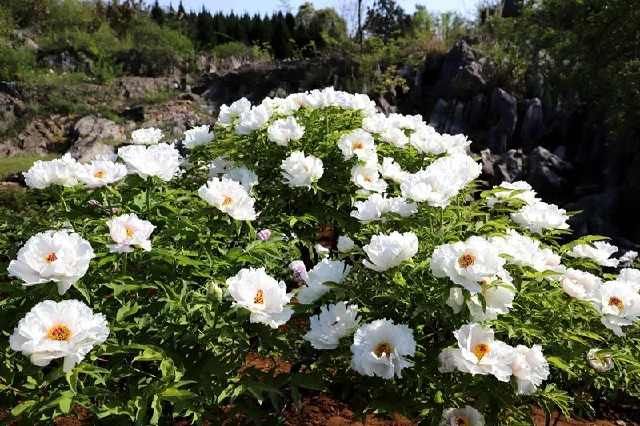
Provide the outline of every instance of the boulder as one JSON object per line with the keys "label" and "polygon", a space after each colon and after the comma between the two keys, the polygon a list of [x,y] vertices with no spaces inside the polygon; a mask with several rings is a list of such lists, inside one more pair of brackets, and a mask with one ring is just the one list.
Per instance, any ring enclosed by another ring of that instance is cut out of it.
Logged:
{"label": "boulder", "polygon": [[130,99],[140,99],[150,95],[156,94],[160,92],[174,90],[179,88],[179,83],[174,78],[166,77],[159,77],[155,78],[151,77],[133,77],[129,76],[120,78],[115,83],[123,97]]}
{"label": "boulder", "polygon": [[459,40],[454,46],[446,55],[440,70],[439,79],[436,86],[443,97],[448,98],[467,98],[485,90],[488,83],[483,64],[479,61],[475,52],[465,40]]}
{"label": "boulder", "polygon": [[16,120],[25,110],[25,105],[21,100],[5,93],[0,93],[0,132],[5,132],[13,126]]}
{"label": "boulder", "polygon": [[0,142],[0,156],[8,156],[20,154],[35,154],[60,153],[64,152],[67,147],[67,138],[72,121],[71,116],[53,115],[43,118],[37,118],[32,121],[14,138],[10,138]]}
{"label": "boulder", "polygon": [[533,98],[524,102],[525,110],[520,131],[520,137],[525,150],[536,145],[543,136],[545,132],[543,108],[541,100],[538,98]]}
{"label": "boulder", "polygon": [[64,72],[90,72],[93,67],[93,61],[88,56],[81,52],[72,52],[65,50],[57,52],[41,52],[39,56],[39,62],[42,66]]}
{"label": "boulder", "polygon": [[498,88],[493,91],[491,102],[491,106],[489,114],[491,122],[496,123],[489,129],[488,145],[494,153],[505,153],[510,146],[516,127],[518,118],[517,113],[517,100],[513,95],[500,88]]}
{"label": "boulder", "polygon": [[527,160],[527,165],[526,180],[541,193],[556,194],[571,192],[569,186],[574,168],[572,164],[564,160],[543,147],[537,145],[529,154]]}
{"label": "boulder", "polygon": [[110,155],[115,152],[115,146],[122,144],[127,140],[127,131],[124,126],[119,125],[112,121],[107,119],[90,115],[84,117],[77,121],[73,128],[73,141],[69,153],[80,162],[85,162],[90,161],[99,156]]}
{"label": "boulder", "polygon": [[490,149],[486,149],[481,152],[481,157],[483,168],[483,173],[492,184],[496,185],[504,181],[511,182],[524,179],[524,170],[526,158],[523,154],[521,150],[512,149],[502,154],[493,154]]}
{"label": "boulder", "polygon": [[145,110],[144,105],[137,105],[125,108],[120,114],[120,116],[126,119],[138,122],[143,122],[145,119]]}

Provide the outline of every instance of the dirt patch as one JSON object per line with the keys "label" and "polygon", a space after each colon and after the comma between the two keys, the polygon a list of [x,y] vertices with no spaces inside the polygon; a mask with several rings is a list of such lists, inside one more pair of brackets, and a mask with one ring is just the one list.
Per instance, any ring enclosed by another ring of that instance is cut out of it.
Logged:
{"label": "dirt patch", "polygon": [[288,374],[291,370],[291,363],[276,357],[264,357],[256,353],[249,353],[245,358],[244,365],[240,368],[239,373],[241,374],[251,369],[255,369],[260,371],[263,373],[271,374],[275,377],[282,374]]}
{"label": "dirt patch", "polygon": [[301,425],[314,426],[411,426],[418,424],[398,414],[394,414],[391,418],[387,419],[372,415],[368,415],[364,418],[360,418],[354,414],[347,404],[337,401],[327,395],[321,394],[319,395],[304,397],[299,407],[289,407],[285,412],[285,424],[289,426],[297,426]]}

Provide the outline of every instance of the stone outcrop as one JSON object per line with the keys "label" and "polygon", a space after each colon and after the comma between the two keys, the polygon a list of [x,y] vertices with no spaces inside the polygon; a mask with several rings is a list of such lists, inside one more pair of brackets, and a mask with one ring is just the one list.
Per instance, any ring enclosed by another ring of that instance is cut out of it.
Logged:
{"label": "stone outcrop", "polygon": [[107,119],[94,116],[86,116],[77,121],[73,127],[72,136],[72,143],[69,151],[73,157],[82,162],[86,162],[94,159],[99,156],[107,156],[115,153],[115,147],[124,143],[127,138],[127,132],[125,127]]}

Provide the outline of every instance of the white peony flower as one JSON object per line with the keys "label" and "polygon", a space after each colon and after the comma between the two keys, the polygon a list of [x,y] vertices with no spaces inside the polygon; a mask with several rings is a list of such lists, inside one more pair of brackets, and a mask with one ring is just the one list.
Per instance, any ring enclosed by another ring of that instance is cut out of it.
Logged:
{"label": "white peony flower", "polygon": [[509,274],[504,268],[505,259],[501,257],[497,247],[481,237],[473,236],[465,241],[446,244],[436,247],[432,255],[430,268],[434,276],[443,278],[447,277],[456,284],[463,287],[472,293],[477,293],[481,291],[481,282],[492,281],[497,278],[507,282],[511,281]]}
{"label": "white peony flower", "polygon": [[144,128],[135,130],[131,134],[131,140],[133,144],[142,145],[153,145],[159,143],[163,136],[162,130],[156,128],[150,127],[152,128]]}
{"label": "white peony flower", "polygon": [[254,204],[255,200],[250,196],[247,191],[239,182],[223,177],[222,179],[216,178],[210,180],[204,185],[199,188],[198,195],[208,203],[221,211],[230,215],[233,219],[250,221],[256,219],[257,215],[254,208]]}
{"label": "white peony flower", "polygon": [[383,193],[387,188],[387,182],[381,179],[378,169],[377,164],[368,163],[363,165],[360,164],[353,167],[351,171],[351,181],[357,186],[367,191]]}
{"label": "white peony flower", "polygon": [[256,173],[243,166],[239,167],[233,167],[221,175],[224,180],[224,178],[235,181],[239,183],[244,187],[247,192],[251,192],[254,186],[256,186],[259,182],[258,177]]}
{"label": "white peony flower", "polygon": [[364,266],[378,272],[382,272],[398,266],[403,262],[413,257],[418,251],[418,240],[416,235],[412,232],[408,232],[401,234],[395,231],[390,234],[379,234],[372,237],[370,243],[362,248],[369,258],[363,261]]}
{"label": "white peony flower", "polygon": [[103,314],[96,314],[86,305],[82,302],[77,300],[64,300],[60,302],[48,300],[36,304],[19,322],[9,339],[11,349],[30,357],[31,362],[36,366],[45,367],[54,359],[63,358],[63,372],[69,372],[77,364],[92,350],[95,345],[105,342],[109,334],[108,324]]}
{"label": "white peony flower", "polygon": [[365,201],[358,201],[354,203],[355,210],[351,212],[351,216],[366,224],[372,221],[381,220],[383,215],[387,213],[394,213],[404,217],[408,217],[418,212],[417,204],[408,201],[401,197],[397,197],[387,198],[380,194],[374,193],[369,196]]}
{"label": "white peony flower", "polygon": [[494,320],[501,314],[507,313],[512,308],[515,295],[515,287],[509,283],[493,282],[483,282],[481,285],[481,293],[484,298],[485,304],[484,309],[482,302],[477,294],[473,295],[467,302],[467,306],[470,312],[472,320],[477,322],[490,320]]}
{"label": "white peony flower", "polygon": [[453,310],[454,314],[460,313],[465,303],[463,290],[458,287],[451,287],[446,303]]}
{"label": "white peony flower", "polygon": [[111,238],[116,244],[109,246],[111,252],[133,252],[133,245],[147,251],[151,250],[151,242],[149,238],[155,227],[151,222],[139,219],[136,214],[126,214],[110,219],[107,223]]}
{"label": "white peony flower", "polygon": [[239,120],[235,128],[236,135],[247,135],[263,127],[268,122],[271,117],[270,111],[263,105],[254,106],[250,110],[240,113]]}
{"label": "white peony flower", "polygon": [[621,265],[629,266],[630,265],[635,261],[638,256],[638,252],[637,251],[629,250],[624,253],[619,259]]}
{"label": "white peony flower", "polygon": [[287,117],[287,118],[275,120],[267,129],[267,133],[269,140],[281,146],[287,146],[289,142],[300,140],[304,134],[304,127],[299,125],[294,117]]}
{"label": "white peony flower", "polygon": [[289,187],[305,187],[310,189],[312,184],[318,181],[322,176],[324,172],[322,160],[312,155],[305,156],[304,152],[298,151],[294,151],[285,159],[281,162],[282,175]]}
{"label": "white peony flower", "polygon": [[402,182],[400,188],[404,197],[418,202],[426,202],[431,206],[445,208],[454,197],[467,185],[479,176],[481,172],[481,165],[465,154],[457,153],[439,158],[426,168],[414,174],[409,174]]}
{"label": "white peony flower", "polygon": [[637,289],[627,281],[610,281],[600,286],[599,299],[595,304],[599,309],[602,315],[601,321],[604,326],[611,330],[618,336],[625,336],[622,327],[632,325],[640,316],[640,296]]}
{"label": "white peony flower", "polygon": [[210,129],[210,125],[201,125],[185,131],[183,143],[184,147],[188,149],[192,149],[198,146],[204,145],[212,142],[214,138],[214,133]]}
{"label": "white peony flower", "polygon": [[40,189],[44,189],[52,185],[58,185],[66,187],[72,187],[78,183],[78,173],[82,166],[68,153],[61,158],[48,161],[35,161],[28,171],[23,173],[26,185],[31,188]]}
{"label": "white peony flower", "polygon": [[485,420],[483,415],[479,411],[468,405],[463,408],[450,408],[443,411],[442,419],[440,425],[441,426],[485,426]]}
{"label": "white peony flower", "polygon": [[587,258],[592,260],[599,265],[609,267],[617,267],[620,260],[610,257],[619,250],[617,247],[604,241],[597,241],[592,244],[594,245],[584,244],[578,244],[572,248],[568,255],[575,258]]}
{"label": "white peony flower", "polygon": [[515,182],[502,182],[500,185],[493,188],[495,192],[487,199],[487,205],[489,208],[493,208],[497,205],[509,199],[516,199],[521,201],[528,205],[533,204],[539,201],[536,193],[528,183],[524,181],[517,181]]}
{"label": "white peony flower", "polygon": [[381,134],[389,127],[386,116],[381,113],[377,113],[370,116],[364,118],[362,124],[362,128],[366,131],[370,133],[374,133]]}
{"label": "white peony flower", "polygon": [[234,168],[234,163],[230,161],[223,157],[218,157],[212,161],[209,165],[209,177],[212,178],[217,177],[228,172]]}
{"label": "white peony flower", "polygon": [[9,276],[21,279],[24,286],[30,286],[45,283],[52,281],[57,283],[58,291],[60,295],[64,294],[70,287],[86,274],[91,260],[95,257],[94,252],[89,242],[76,233],[65,230],[54,231],[52,230],[39,233],[31,237],[17,253],[17,258],[11,261],[7,269]]}
{"label": "white peony flower", "polygon": [[447,348],[439,358],[442,372],[450,372],[453,368],[474,375],[494,375],[499,381],[508,382],[512,374],[512,363],[516,355],[514,348],[501,341],[495,340],[493,330],[486,328],[474,323],[463,325],[459,330],[454,332],[458,344],[458,348]]}
{"label": "white peony flower", "polygon": [[437,155],[445,153],[446,151],[441,142],[442,139],[440,134],[431,126],[423,126],[409,136],[409,144],[420,153],[425,154],[432,154]]}
{"label": "white peony flower", "polygon": [[218,124],[224,127],[231,125],[242,113],[248,112],[251,108],[251,103],[244,97],[234,102],[229,106],[223,104],[220,108],[218,116],[217,123]]}
{"label": "white peony flower", "polygon": [[637,291],[640,291],[640,270],[636,269],[628,268],[624,268],[620,270],[620,271],[616,281],[625,281]]}
{"label": "white peony flower", "polygon": [[157,177],[164,181],[168,181],[178,174],[182,159],[177,149],[172,145],[161,143],[163,144],[152,145],[148,147],[137,145],[133,145],[122,147],[118,149],[118,155],[126,164],[130,172],[135,174],[145,179],[151,176]]}
{"label": "white peony flower", "polygon": [[520,234],[516,231],[511,229],[507,231],[507,235],[502,237],[493,237],[489,240],[492,245],[496,247],[499,252],[510,257],[507,262],[518,265],[527,266],[539,272],[548,271],[562,272],[564,268],[561,264],[561,257],[555,253],[549,248],[544,248],[540,247],[540,241],[528,237]]}
{"label": "white peony flower", "polygon": [[409,142],[409,138],[407,137],[402,129],[394,127],[388,127],[380,134],[380,138],[385,142],[390,144],[396,147],[401,148],[405,146]]}
{"label": "white peony flower", "polygon": [[574,298],[581,300],[589,301],[598,297],[600,288],[602,284],[602,279],[590,273],[579,270],[568,268],[559,281],[565,293]]}
{"label": "white peony flower", "polygon": [[341,284],[351,270],[351,266],[347,265],[344,261],[336,261],[325,258],[307,272],[306,285],[300,288],[296,296],[298,300],[301,304],[310,304],[314,302],[330,291],[330,287],[324,284],[329,283]]}
{"label": "white peony flower", "polygon": [[512,220],[519,225],[535,233],[541,234],[545,229],[569,229],[567,221],[569,218],[564,210],[555,205],[539,201],[532,204],[523,206],[520,210],[511,214]]}
{"label": "white peony flower", "polygon": [[383,214],[388,211],[388,201],[383,195],[376,193],[372,193],[366,200],[360,201],[356,201],[353,206],[356,210],[352,211],[350,215],[355,218],[364,223],[379,220],[382,218]]}
{"label": "white peony flower", "polygon": [[396,325],[392,320],[382,319],[364,325],[357,329],[354,336],[354,342],[351,346],[351,351],[353,355],[351,365],[353,370],[363,375],[381,377],[385,379],[401,378],[402,370],[414,364],[404,357],[415,355],[416,345],[413,335],[413,331],[406,325],[402,324]]}
{"label": "white peony flower", "polygon": [[315,316],[310,316],[310,330],[302,337],[306,340],[316,349],[325,350],[338,348],[340,339],[353,333],[358,324],[358,309],[357,305],[351,304],[342,301],[335,304],[322,306],[320,314]]}
{"label": "white peony flower", "polygon": [[603,373],[611,370],[614,366],[614,362],[612,356],[609,354],[596,348],[593,348],[588,351],[587,355],[587,359],[590,366],[598,372]]}
{"label": "white peony flower", "polygon": [[550,373],[548,363],[544,356],[540,345],[534,345],[530,348],[519,344],[515,349],[515,357],[512,364],[512,373],[516,380],[518,389],[517,394],[529,395],[533,394],[542,383],[543,381],[547,379]]}
{"label": "white peony flower", "polygon": [[116,163],[112,161],[99,160],[95,160],[88,164],[80,164],[78,168],[77,175],[78,180],[89,188],[95,188],[104,186],[119,181],[127,176],[127,167],[122,164]]}
{"label": "white peony flower", "polygon": [[226,283],[230,294],[235,301],[235,305],[243,307],[251,312],[250,321],[268,325],[273,328],[277,328],[289,320],[293,312],[291,308],[287,306],[292,296],[286,293],[286,286],[284,282],[279,282],[267,274],[264,268],[244,268],[234,276],[227,279]]}
{"label": "white peony flower", "polygon": [[341,235],[340,237],[339,235],[337,242],[337,246],[338,252],[343,253],[347,253],[353,251],[356,247],[354,242],[350,237]]}
{"label": "white peony flower", "polygon": [[295,113],[301,107],[293,99],[289,98],[272,98],[268,97],[263,99],[261,105],[265,106],[273,114],[279,114],[289,116]]}
{"label": "white peony flower", "polygon": [[357,129],[341,137],[338,142],[338,146],[342,153],[345,160],[351,159],[354,155],[358,157],[359,160],[366,161],[375,156],[376,150],[374,139],[369,133],[361,129]]}
{"label": "white peony flower", "polygon": [[404,180],[409,174],[408,172],[404,171],[398,163],[396,163],[394,159],[390,157],[384,157],[381,165],[379,166],[379,170],[384,179],[389,179],[396,183],[401,184]]}

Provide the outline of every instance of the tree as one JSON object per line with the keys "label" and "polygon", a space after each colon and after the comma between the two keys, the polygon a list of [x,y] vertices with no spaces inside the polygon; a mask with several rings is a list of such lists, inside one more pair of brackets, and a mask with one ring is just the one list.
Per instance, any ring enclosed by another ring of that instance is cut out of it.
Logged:
{"label": "tree", "polygon": [[159,4],[158,0],[155,0],[154,4],[151,9],[150,14],[151,18],[156,22],[161,25],[164,23],[165,17],[165,13],[163,9]]}
{"label": "tree", "polygon": [[409,16],[405,14],[404,10],[393,0],[376,0],[371,8],[368,9],[364,28],[369,32],[374,35],[382,37],[385,42],[394,36],[406,30],[410,22]]}

